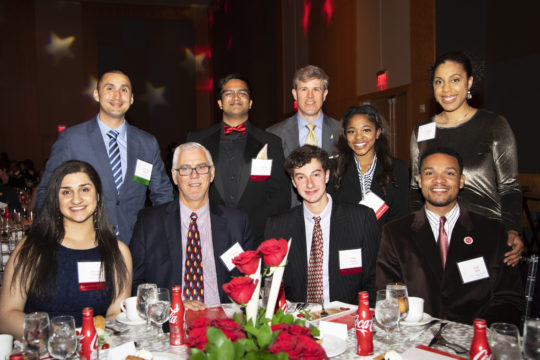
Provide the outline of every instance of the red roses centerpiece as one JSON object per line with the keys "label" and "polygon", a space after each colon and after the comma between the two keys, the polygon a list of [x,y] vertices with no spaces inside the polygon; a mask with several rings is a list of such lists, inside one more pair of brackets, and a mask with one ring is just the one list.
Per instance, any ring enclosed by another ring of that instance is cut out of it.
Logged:
{"label": "red roses centerpiece", "polygon": [[[294,319],[292,315],[285,315],[280,308],[274,315],[274,310],[291,242],[283,239],[271,239],[262,243],[256,251],[246,251],[232,259],[236,266],[245,276],[235,278],[228,283],[223,285],[223,289],[234,302],[246,306],[246,315],[241,321],[235,313],[234,321],[229,319],[211,320],[205,318],[197,319],[187,331],[187,344],[191,349],[191,359],[199,360],[220,358],[224,360],[243,359],[302,359],[306,360],[327,359],[326,353],[319,343],[312,338],[319,335],[319,331],[316,327],[306,328],[303,319]],[[266,266],[262,276],[274,276],[266,309],[258,310],[261,275],[261,259]]]}

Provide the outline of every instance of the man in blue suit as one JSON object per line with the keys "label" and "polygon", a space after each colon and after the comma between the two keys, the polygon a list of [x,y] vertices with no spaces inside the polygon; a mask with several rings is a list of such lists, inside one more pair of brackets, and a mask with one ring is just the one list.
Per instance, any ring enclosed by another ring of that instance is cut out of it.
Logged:
{"label": "man in blue suit", "polygon": [[156,283],[159,287],[170,288],[174,285],[182,285],[185,308],[196,310],[230,301],[221,286],[233,277],[241,275],[231,262],[234,253],[238,253],[244,250],[253,250],[253,238],[247,214],[239,210],[209,202],[209,189],[215,174],[215,167],[209,151],[199,143],[189,142],[176,148],[173,158],[172,178],[179,191],[179,198],[162,205],[144,209],[139,214],[130,245],[133,261],[133,293],[136,294],[137,286],[142,283]]}
{"label": "man in blue suit", "polygon": [[154,206],[173,200],[172,186],[165,171],[157,141],[153,136],[127,123],[124,116],[134,101],[130,78],[120,70],[112,70],[103,73],[92,96],[100,105],[99,113],[95,118],[64,130],[53,145],[41,182],[37,190],[37,207],[39,207],[45,193],[50,176],[53,170],[63,162],[69,160],[82,160],[91,164],[100,175],[106,199],[107,208],[112,226],[119,239],[125,243],[129,244],[138,211],[144,207],[147,189],[150,189],[150,198]]}

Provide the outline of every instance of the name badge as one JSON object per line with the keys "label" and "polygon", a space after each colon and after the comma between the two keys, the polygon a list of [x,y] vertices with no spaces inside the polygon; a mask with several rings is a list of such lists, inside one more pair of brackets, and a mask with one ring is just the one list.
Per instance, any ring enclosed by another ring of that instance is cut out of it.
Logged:
{"label": "name badge", "polygon": [[462,279],[464,284],[487,278],[489,278],[489,274],[483,257],[479,257],[477,258],[457,263]]}
{"label": "name badge", "polygon": [[431,122],[431,123],[423,125],[419,127],[418,132],[417,142],[428,140],[435,138],[436,130],[436,124],[435,122]]}
{"label": "name badge", "polygon": [[152,164],[139,159],[137,159],[135,172],[134,175],[134,181],[148,186],[151,178],[151,175],[153,166]]}
{"label": "name badge", "polygon": [[370,192],[366,194],[365,198],[360,201],[360,204],[364,205],[371,208],[375,213],[377,220],[379,220],[382,215],[389,209],[389,206],[378,196],[373,192]]}
{"label": "name badge", "polygon": [[105,275],[104,272],[101,272],[101,262],[97,261],[82,261],[77,263],[78,273],[79,289],[80,291],[101,290],[106,289]]}
{"label": "name badge", "polygon": [[235,267],[235,266],[232,261],[233,258],[237,256],[244,251],[239,243],[237,242],[221,255],[220,257],[223,262],[229,271],[232,271]]}
{"label": "name badge", "polygon": [[339,258],[340,274],[342,275],[357,274],[362,272],[362,248],[357,249],[343,250],[339,251]]}
{"label": "name badge", "polygon": [[265,181],[271,176],[272,164],[272,159],[268,160],[256,159],[252,159],[251,170],[251,181]]}

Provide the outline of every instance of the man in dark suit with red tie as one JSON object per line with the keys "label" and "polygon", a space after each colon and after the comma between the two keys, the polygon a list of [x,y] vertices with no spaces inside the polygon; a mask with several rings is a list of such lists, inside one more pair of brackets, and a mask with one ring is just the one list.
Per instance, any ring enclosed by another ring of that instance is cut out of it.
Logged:
{"label": "man in dark suit with red tie", "polygon": [[502,262],[506,252],[512,249],[506,245],[506,234],[501,223],[490,220],[459,208],[458,195],[466,180],[462,172],[462,161],[459,154],[449,148],[434,148],[425,152],[420,159],[420,171],[417,177],[425,202],[425,207],[405,217],[392,221],[384,226],[377,262],[376,281],[377,289],[384,289],[388,283],[401,282],[408,286],[408,295],[424,298],[424,312],[436,317],[470,324],[478,316],[490,322],[508,322],[518,324],[524,303],[524,296],[518,269],[507,266]]}
{"label": "man in dark suit with red tie", "polygon": [[223,121],[207,128],[194,131],[188,134],[188,141],[198,142],[206,147],[210,152],[214,160],[216,168],[216,175],[210,190],[210,200],[231,207],[240,209],[248,213],[257,245],[261,242],[265,223],[267,218],[289,208],[291,195],[289,182],[283,168],[284,156],[280,138],[263,130],[257,128],[249,122],[248,115],[253,103],[250,85],[248,79],[240,74],[230,74],[219,81],[219,96],[218,105],[223,112]]}
{"label": "man in dark suit with red tie", "polygon": [[364,290],[370,292],[370,299],[374,304],[375,288],[375,264],[380,236],[380,230],[374,212],[369,208],[359,204],[347,204],[336,201],[326,192],[326,185],[329,179],[329,160],[327,152],[313,145],[305,145],[291,152],[285,162],[285,168],[290,175],[293,184],[304,203],[268,220],[265,230],[265,238],[293,238],[284,275],[285,296],[289,300],[297,302],[321,302],[340,301],[353,304],[358,303],[358,292]]}

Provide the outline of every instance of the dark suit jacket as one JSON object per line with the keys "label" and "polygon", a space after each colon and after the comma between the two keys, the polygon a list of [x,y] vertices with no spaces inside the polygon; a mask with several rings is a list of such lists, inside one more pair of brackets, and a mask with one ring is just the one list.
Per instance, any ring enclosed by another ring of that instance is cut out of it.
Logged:
{"label": "dark suit jacket", "polygon": [[[384,289],[387,283],[401,282],[407,285],[409,295],[424,298],[424,311],[433,316],[470,324],[477,317],[484,318],[490,323],[496,321],[519,323],[524,303],[524,296],[518,269],[503,264],[504,253],[510,250],[506,243],[507,236],[501,224],[461,209],[461,214],[453,230],[448,251],[446,266],[443,270],[438,247],[423,208],[403,218],[384,225],[377,263],[377,289]],[[489,278],[463,284],[457,262],[483,257],[489,274]],[[472,244],[466,244],[464,240],[467,236],[473,239]]]}
{"label": "dark suit jacket", "polygon": [[[285,158],[294,150],[299,147],[299,137],[297,113],[289,118],[267,128],[266,131],[267,131],[281,137]],[[336,120],[324,114],[323,115],[322,142],[323,141],[321,148],[328,152],[329,156],[335,154],[334,144],[334,140],[337,141],[339,134],[339,129],[340,123]]]}
{"label": "dark suit jacket", "polygon": [[[330,301],[336,300],[356,305],[358,301],[358,292],[364,290],[370,292],[370,299],[374,300],[375,270],[376,255],[379,247],[380,229],[373,211],[362,205],[346,204],[333,201],[330,224],[329,284],[330,288]],[[292,237],[292,246],[289,251],[288,260],[284,275],[285,294],[287,299],[296,302],[305,302],[307,297],[307,285],[308,271],[306,239],[303,206],[301,205],[268,220],[265,230],[265,238],[283,238],[287,240]],[[339,264],[339,251],[362,248],[362,272],[358,274],[341,275]]]}
{"label": "dark suit jacket", "polygon": [[[44,196],[51,173],[62,163],[68,160],[81,160],[90,163],[100,176],[106,200],[107,208],[112,225],[119,228],[119,237],[124,243],[129,244],[138,212],[145,206],[147,188],[150,190],[150,198],[154,206],[173,200],[173,192],[171,183],[167,175],[161,158],[159,146],[155,138],[146,132],[126,123],[127,129],[127,169],[124,173],[124,181],[118,195],[114,181],[106,147],[98,125],[96,118],[68,128],[60,133],[57,140],[54,144],[41,181],[37,191],[37,206],[39,206]],[[149,186],[133,181],[136,165],[138,158],[153,165]]]}
{"label": "dark suit jacket", "polygon": [[[398,186],[388,185],[384,187],[385,193],[376,180],[382,170],[381,162],[378,161],[375,169],[374,178],[371,185],[371,191],[385,201],[389,208],[378,221],[382,225],[390,221],[409,214],[409,176],[407,164],[403,161],[398,159],[394,159],[394,166],[392,174],[395,179]],[[328,190],[334,198],[343,202],[357,204],[363,199],[360,184],[356,163],[352,154],[347,154],[347,168],[342,180],[341,186],[336,189],[334,176],[329,184]]]}
{"label": "dark suit jacket", "polygon": [[[243,163],[238,165],[243,167],[240,183],[242,187],[241,195],[237,208],[248,213],[253,232],[257,245],[261,242],[265,223],[268,218],[290,207],[290,181],[283,168],[284,158],[280,139],[276,136],[253,126],[247,120],[246,124],[247,132],[247,139]],[[211,153],[215,165],[220,161],[219,149],[220,145],[220,134],[224,126],[220,123],[208,128],[190,132],[187,139],[204,145]],[[268,144],[268,159],[273,159],[270,179],[264,181],[250,181],[251,167],[251,162],[258,154],[265,144]],[[221,176],[217,171],[210,189],[210,197],[211,201],[222,204],[225,196]]]}
{"label": "dark suit jacket", "polygon": [[[180,208],[178,198],[171,202],[142,210],[138,216],[130,246],[133,262],[133,292],[135,296],[139,283],[156,283],[159,287],[170,288],[174,285],[181,285],[183,277],[182,271],[183,261],[182,244],[180,222]],[[219,257],[227,250],[237,242],[246,250],[253,250],[253,239],[247,215],[238,210],[211,204],[210,209],[212,238],[219,292],[221,302],[229,302],[227,295],[222,288],[223,284],[230,281],[232,276],[241,276],[236,268],[230,272]]]}

